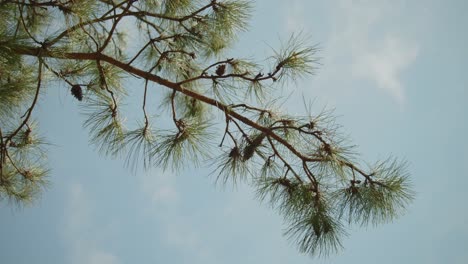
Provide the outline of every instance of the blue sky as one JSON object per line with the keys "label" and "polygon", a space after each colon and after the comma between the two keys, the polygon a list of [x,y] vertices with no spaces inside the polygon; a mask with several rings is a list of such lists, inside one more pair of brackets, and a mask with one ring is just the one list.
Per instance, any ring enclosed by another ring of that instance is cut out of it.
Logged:
{"label": "blue sky", "polygon": [[283,107],[291,113],[303,113],[302,103],[296,104],[302,96],[313,99],[318,109],[325,106],[334,108],[344,132],[358,145],[364,159],[372,161],[392,155],[407,159],[417,197],[406,214],[392,223],[375,227],[352,227],[340,253],[323,260],[299,254],[294,246],[282,236],[284,225],[275,211],[255,200],[251,189],[241,185],[234,189],[217,187],[207,168],[189,169],[178,174],[156,168],[133,174],[123,166],[123,159],[102,158],[88,142],[88,133],[82,127],[83,116],[79,115],[79,107],[64,86],[51,86],[39,106],[37,115],[44,135],[56,145],[50,147],[51,184],[40,200],[30,207],[20,208],[4,203],[0,204],[0,254],[2,263],[89,263],[93,264],[148,263],[334,263],[339,264],[396,263],[403,264],[468,263],[468,191],[468,121],[468,73],[468,37],[466,33],[468,1],[364,1],[308,1],[304,0],[282,1],[256,1],[249,32],[242,34],[232,53],[244,57],[264,58],[271,54],[269,46],[276,47],[292,33],[301,31],[311,36],[311,44],[319,44],[322,65],[316,75],[285,87],[277,94],[291,97]]}

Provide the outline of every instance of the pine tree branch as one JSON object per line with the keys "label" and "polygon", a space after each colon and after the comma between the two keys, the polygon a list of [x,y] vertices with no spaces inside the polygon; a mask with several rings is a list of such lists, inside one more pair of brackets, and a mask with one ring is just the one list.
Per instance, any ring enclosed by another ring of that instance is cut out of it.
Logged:
{"label": "pine tree branch", "polygon": [[112,38],[114,31],[115,31],[118,24],[124,16],[124,14],[126,14],[132,5],[133,1],[128,1],[128,2],[127,6],[123,10],[121,14],[119,14],[113,24],[112,24],[110,32],[109,32],[107,37],[103,44],[98,50],[99,53],[102,53],[109,43]]}
{"label": "pine tree branch", "polygon": [[[232,107],[214,99],[185,88],[179,83],[175,83],[170,81],[150,72],[134,67],[104,54],[96,52],[88,53],[66,53],[54,52],[52,49],[46,50],[39,48],[27,46],[17,46],[12,48],[15,53],[22,55],[36,56],[40,53],[42,57],[49,57],[57,59],[69,59],[84,60],[103,61],[113,65],[131,74],[150,80],[163,86],[196,99],[219,109],[231,117],[259,131],[272,138],[284,146],[300,159],[305,162],[328,162],[328,158],[306,156],[279,135],[275,133],[271,127],[263,126],[247,117],[240,114],[232,110]],[[349,162],[342,161],[343,165],[354,170],[371,181],[372,174],[366,173],[355,165]],[[321,137],[314,133],[314,136],[327,144]],[[299,130],[302,128],[293,128]]]}
{"label": "pine tree branch", "polygon": [[[327,247],[334,249],[341,245],[337,235],[341,230],[341,216],[346,208],[363,221],[379,221],[393,215],[411,199],[411,193],[405,180],[404,169],[399,163],[377,163],[368,174],[355,159],[349,147],[343,145],[335,126],[320,117],[289,117],[263,106],[249,105],[240,99],[240,94],[247,88],[247,93],[259,96],[270,83],[313,73],[316,47],[302,46],[302,41],[293,35],[285,48],[273,52],[273,68],[263,73],[259,66],[247,60],[228,59],[216,61],[222,50],[229,46],[239,30],[244,29],[250,6],[246,1],[208,0],[204,3],[183,0],[158,3],[102,0],[96,1],[0,1],[0,8],[9,4],[11,20],[5,33],[6,41],[0,41],[0,52],[6,51],[5,61],[22,61],[10,68],[13,74],[34,62],[26,56],[38,58],[39,66],[37,81],[32,74],[27,86],[32,90],[37,85],[32,103],[21,118],[19,127],[7,128],[2,132],[14,130],[5,137],[0,129],[0,185],[5,186],[6,194],[21,199],[30,195],[26,190],[15,191],[21,182],[7,183],[3,180],[27,178],[30,170],[26,162],[33,153],[21,153],[20,145],[27,145],[30,129],[28,123],[40,93],[43,65],[60,79],[78,88],[82,98],[81,87],[73,83],[78,79],[89,80],[87,96],[89,117],[84,124],[91,130],[92,140],[107,154],[119,153],[123,149],[128,150],[127,162],[144,157],[144,168],[151,162],[166,169],[170,163],[175,170],[182,162],[192,159],[196,165],[211,144],[209,112],[205,112],[205,105],[224,115],[225,126],[220,145],[231,149],[218,157],[223,181],[252,175],[249,179],[263,197],[271,196],[271,200],[291,225],[289,233],[297,242],[302,251],[313,253]],[[117,114],[117,99],[126,92],[121,86],[122,72],[145,80],[142,106],[144,125],[135,130],[126,130]],[[163,101],[170,108],[172,120],[178,130],[155,135],[149,125],[150,120],[146,111],[149,81],[171,91]],[[135,47],[128,47],[134,55],[130,58],[120,29],[124,17],[137,24],[138,35],[146,37]],[[47,30],[38,22],[41,18],[77,23],[54,36],[46,36]],[[44,62],[42,58],[50,58],[50,65],[69,65],[78,61],[80,69],[74,70],[70,79]],[[24,97],[5,96],[0,98],[4,102],[13,97],[19,105],[32,96],[32,91]],[[86,11],[90,4],[96,6],[96,10]],[[8,87],[19,87],[20,80]],[[223,145],[227,137],[233,141]],[[260,168],[252,173],[251,168]],[[99,84],[102,90],[94,88]]]}
{"label": "pine tree branch", "polygon": [[[113,65],[127,72],[152,81],[168,88],[182,93],[190,97],[194,98],[207,104],[215,107],[226,113],[230,116],[255,129],[271,137],[280,143],[288,149],[295,155],[302,160],[309,162],[323,162],[327,159],[308,157],[301,153],[294,147],[284,139],[275,133],[268,127],[263,126],[248,118],[234,111],[227,105],[217,100],[208,97],[191,90],[184,88],[181,84],[172,82],[159,76],[132,66],[104,54],[96,52],[88,53],[66,53],[55,52],[51,50],[44,50],[41,55],[44,57],[49,57],[59,59],[93,60],[98,61],[103,61]],[[13,51],[21,55],[26,55],[35,56],[41,49],[28,46],[19,46],[13,47]]]}
{"label": "pine tree branch", "polygon": [[145,122],[144,130],[145,132],[149,125],[149,121],[146,109],[147,94],[148,86],[148,80],[145,80],[144,93],[143,98],[142,109],[144,116]]}
{"label": "pine tree branch", "polygon": [[[21,129],[25,126],[27,126],[27,122],[28,122],[30,117],[37,102],[39,95],[41,86],[42,78],[42,58],[38,56],[38,62],[39,60],[38,67],[37,88],[31,105],[27,110],[24,118],[22,123],[9,135],[7,137],[5,141],[5,145],[8,145],[12,138],[16,136]],[[40,54],[40,50],[35,54]]]}

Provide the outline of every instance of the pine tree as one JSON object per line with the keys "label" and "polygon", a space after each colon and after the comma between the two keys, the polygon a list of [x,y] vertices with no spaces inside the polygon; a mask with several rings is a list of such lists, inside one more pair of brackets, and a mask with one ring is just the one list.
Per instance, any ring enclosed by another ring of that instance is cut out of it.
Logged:
{"label": "pine tree", "polygon": [[[103,154],[114,156],[126,155],[126,163],[132,167],[142,163],[145,168],[156,166],[166,169],[177,169],[184,165],[213,160],[218,179],[223,185],[243,181],[257,190],[259,199],[270,204],[282,214],[289,227],[285,234],[298,245],[300,251],[312,254],[327,254],[341,248],[340,238],[346,233],[345,225],[353,223],[364,225],[391,221],[402,212],[413,196],[404,163],[392,158],[370,166],[361,161],[333,121],[332,113],[324,112],[315,115],[307,108],[305,116],[292,116],[278,110],[275,98],[268,100],[266,93],[299,77],[313,73],[317,65],[316,48],[308,45],[301,37],[293,36],[263,65],[244,59],[225,57],[240,31],[245,30],[251,13],[250,1],[218,0],[193,1],[187,0],[0,0],[0,198],[25,203],[33,200],[44,188],[48,171],[44,139],[38,136],[39,123],[32,119],[42,91],[60,81],[82,106],[85,117],[84,127],[89,129],[91,140]],[[129,101],[131,89],[141,89],[141,121],[128,127],[122,123],[126,115],[121,102]],[[167,110],[170,126],[166,127],[159,122],[164,116],[152,117],[158,109],[147,103],[150,94],[157,94],[161,105]],[[141,83],[141,87],[127,87],[128,79]],[[139,38],[127,40],[125,35],[130,29]]]}

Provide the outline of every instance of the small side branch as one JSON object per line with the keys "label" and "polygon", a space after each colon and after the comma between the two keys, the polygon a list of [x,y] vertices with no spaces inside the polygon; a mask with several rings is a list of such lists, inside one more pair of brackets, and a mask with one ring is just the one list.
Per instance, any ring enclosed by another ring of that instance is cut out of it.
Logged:
{"label": "small side branch", "polygon": [[42,67],[43,65],[42,58],[39,57],[38,60],[39,61],[38,66],[38,70],[37,85],[35,95],[33,101],[31,105],[27,110],[24,117],[23,121],[17,129],[7,137],[4,144],[7,145],[12,139],[14,137],[19,133],[24,126],[27,126],[27,124],[30,118],[36,104],[38,100],[39,95],[42,81]]}

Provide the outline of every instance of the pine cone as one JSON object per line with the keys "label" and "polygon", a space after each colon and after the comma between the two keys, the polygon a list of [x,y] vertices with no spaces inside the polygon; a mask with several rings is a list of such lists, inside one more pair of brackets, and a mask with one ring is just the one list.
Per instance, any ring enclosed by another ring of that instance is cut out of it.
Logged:
{"label": "pine cone", "polygon": [[222,65],[218,65],[216,69],[216,73],[219,77],[220,76],[224,75],[226,67],[226,65],[224,64],[220,64]]}
{"label": "pine cone", "polygon": [[82,89],[80,85],[73,85],[71,89],[71,93],[77,100],[82,101],[83,97],[83,94]]}

